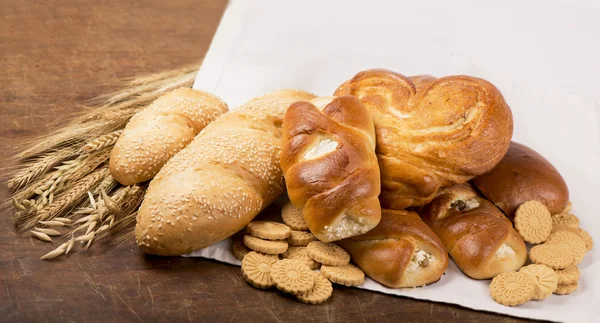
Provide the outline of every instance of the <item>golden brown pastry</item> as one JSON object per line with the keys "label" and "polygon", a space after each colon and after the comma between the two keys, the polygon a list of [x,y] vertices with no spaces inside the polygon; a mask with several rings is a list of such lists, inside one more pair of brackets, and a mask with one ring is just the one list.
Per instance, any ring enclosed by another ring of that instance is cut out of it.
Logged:
{"label": "golden brown pastry", "polygon": [[334,95],[354,95],[361,99],[372,113],[377,137],[377,152],[382,179],[382,193],[380,197],[383,207],[397,209],[423,205],[432,200],[440,187],[464,182],[475,176],[486,173],[496,165],[507,151],[513,128],[511,111],[498,89],[485,80],[467,76],[450,76],[437,79],[431,76],[418,76],[410,78],[387,70],[374,69],[361,72],[338,88]]}
{"label": "golden brown pastry", "polygon": [[423,286],[438,281],[448,266],[448,255],[442,243],[432,230],[422,221],[416,213],[403,210],[396,211],[383,209],[380,223],[372,230],[362,235],[342,240],[337,243],[350,253],[352,260],[372,279],[388,287],[395,288]]}
{"label": "golden brown pastry", "polygon": [[381,212],[378,197],[380,190],[380,175],[375,152],[375,135],[373,123],[369,112],[360,100],[352,96],[343,96],[336,98],[319,98],[310,102],[305,101],[293,103],[288,109],[283,120],[283,138],[281,156],[281,166],[283,170],[289,198],[300,210],[311,232],[321,241],[330,242],[362,234],[372,229],[379,223]]}
{"label": "golden brown pastry", "polygon": [[485,279],[492,278],[503,272],[515,271],[522,267],[527,258],[527,250],[524,241],[514,229],[511,222],[490,202],[479,196],[468,184],[458,184],[451,187],[441,189],[438,196],[420,211],[421,217],[433,230],[441,240],[457,265],[466,275],[476,279]]}
{"label": "golden brown pastry", "polygon": [[561,175],[551,163],[532,149],[522,144],[511,142],[507,153],[502,159],[490,172],[474,178],[472,182],[482,193],[485,197],[495,204],[512,220],[518,207],[526,201],[535,200],[540,202],[546,206],[552,215],[563,211],[569,202],[569,193],[567,185]]}

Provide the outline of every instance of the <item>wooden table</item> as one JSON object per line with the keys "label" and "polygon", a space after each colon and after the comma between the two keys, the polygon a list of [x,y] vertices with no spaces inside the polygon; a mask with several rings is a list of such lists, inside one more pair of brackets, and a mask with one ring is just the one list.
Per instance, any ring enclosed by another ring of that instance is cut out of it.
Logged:
{"label": "wooden table", "polygon": [[[241,276],[239,268],[203,259],[167,258],[143,256],[132,239],[118,246],[96,247],[91,250],[54,261],[39,261],[39,256],[51,249],[49,245],[26,236],[19,236],[14,233],[10,214],[4,214],[0,219],[0,321],[18,322],[33,321],[81,322],[94,321],[279,321],[353,321],[376,322],[384,321],[505,322],[519,321],[511,318],[468,310],[457,306],[438,304],[347,288],[336,288],[333,297],[322,306],[307,306],[274,292],[260,291],[249,286]],[[76,103],[118,88],[121,79],[143,73],[156,72],[198,62],[208,48],[226,4],[222,1],[197,0],[171,1],[157,0],[99,1],[55,0],[50,2],[3,0],[0,12],[0,152],[0,161],[26,140],[47,132],[66,120]],[[7,200],[8,190],[3,184],[0,190],[0,200]]]}

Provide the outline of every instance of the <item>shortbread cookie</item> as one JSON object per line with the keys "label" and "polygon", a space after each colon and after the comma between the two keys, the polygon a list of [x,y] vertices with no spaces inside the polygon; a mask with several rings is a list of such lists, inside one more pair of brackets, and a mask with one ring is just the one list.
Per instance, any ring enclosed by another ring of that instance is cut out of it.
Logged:
{"label": "shortbread cookie", "polygon": [[343,249],[337,245],[331,243],[327,243],[320,241],[313,241],[308,244],[307,249],[310,257],[316,261],[324,265],[333,266],[340,266],[347,265],[350,260],[350,255]]}
{"label": "shortbread cookie", "polygon": [[271,221],[253,221],[248,224],[246,228],[247,232],[251,235],[262,239],[271,240],[282,240],[287,238],[290,236],[291,230],[288,226],[284,224]]}
{"label": "shortbread cookie", "polygon": [[320,270],[322,275],[334,283],[347,286],[357,286],[361,285],[364,281],[365,275],[363,271],[359,268],[351,264],[349,264],[342,266],[329,266],[323,265]]}
{"label": "shortbread cookie", "polygon": [[593,247],[593,240],[591,236],[590,236],[588,232],[578,227],[576,228],[563,224],[553,225],[552,233],[560,231],[567,231],[575,233],[584,241],[586,247],[586,251],[590,251]]}
{"label": "shortbread cookie", "polygon": [[235,258],[241,261],[247,253],[248,254],[251,250],[247,248],[244,244],[242,240],[234,240],[232,244],[232,252]]}
{"label": "shortbread cookie", "polygon": [[550,296],[556,290],[558,283],[558,279],[553,269],[545,265],[539,265],[533,264],[521,268],[518,272],[523,272],[527,274],[534,280],[535,288],[535,293],[533,297],[534,300],[542,300]]}
{"label": "shortbread cookie", "polygon": [[264,240],[250,235],[246,235],[243,240],[245,245],[249,248],[256,251],[267,254],[281,254],[288,250],[288,242],[281,240],[280,241]]}
{"label": "shortbread cookie", "polygon": [[308,255],[308,251],[306,247],[297,247],[291,246],[283,255],[283,259],[295,259],[303,262],[311,269],[317,269],[322,265],[315,261]]}
{"label": "shortbread cookie", "polygon": [[302,215],[299,209],[290,202],[283,206],[281,215],[284,223],[294,230],[298,230],[300,231],[309,229],[307,224]]}
{"label": "shortbread cookie", "polygon": [[323,276],[317,273],[313,273],[315,278],[315,282],[314,286],[310,291],[303,293],[297,294],[296,297],[301,302],[309,304],[319,304],[325,301],[332,295],[333,289],[331,282]]}
{"label": "shortbread cookie", "polygon": [[578,282],[576,282],[576,283],[568,285],[558,285],[557,289],[555,290],[554,294],[563,295],[567,295],[573,293],[578,287]]}
{"label": "shortbread cookie", "polygon": [[532,299],[535,293],[535,286],[533,280],[528,276],[530,275],[520,272],[505,272],[494,277],[490,285],[490,295],[497,303],[508,306],[515,306],[520,305]]}
{"label": "shortbread cookie", "polygon": [[541,264],[546,265],[553,269],[563,269],[574,263],[573,262],[573,257],[568,246],[564,244],[541,244],[543,245],[538,245],[531,248],[529,254],[531,261],[536,264]]}
{"label": "shortbread cookie", "polygon": [[561,213],[567,213],[571,211],[572,210],[572,206],[573,206],[571,201],[568,201],[568,202],[565,208]]}
{"label": "shortbread cookie", "polygon": [[580,224],[580,220],[574,215],[570,213],[566,213],[565,212],[553,215],[552,214],[552,218],[553,226],[555,226],[561,224],[563,224],[571,227],[578,228]]}
{"label": "shortbread cookie", "polygon": [[523,239],[528,242],[534,244],[538,244],[544,242],[550,234],[552,229],[552,220],[551,215],[547,208],[541,203],[537,201],[528,201],[519,206],[515,214],[514,222],[516,231],[520,234]]}
{"label": "shortbread cookie", "polygon": [[590,234],[586,231],[580,228],[577,228],[577,232],[584,242],[586,246],[586,251],[588,251],[588,252],[593,249],[593,240]]}
{"label": "shortbread cookie", "polygon": [[314,286],[315,282],[315,278],[314,274],[308,266],[299,260],[290,259],[279,260],[275,265],[272,266],[271,275],[274,284],[278,289],[288,293],[295,294],[304,293],[310,291]]}
{"label": "shortbread cookie", "polygon": [[273,265],[274,265],[279,261],[278,257],[273,255],[268,255],[255,252],[249,252],[243,259],[241,268],[243,276],[249,283],[258,288],[265,289],[272,287],[273,283],[270,274]]}
{"label": "shortbread cookie", "polygon": [[287,238],[287,242],[292,246],[307,246],[310,242],[318,240],[317,239],[311,232],[307,231],[302,231],[292,230],[289,238]]}
{"label": "shortbread cookie", "polygon": [[558,280],[558,285],[570,285],[575,283],[579,281],[580,275],[579,268],[575,265],[571,265],[562,270],[555,270]]}
{"label": "shortbread cookie", "polygon": [[585,255],[586,251],[586,247],[584,241],[580,238],[578,234],[572,232],[564,231],[560,231],[554,233],[547,239],[546,244],[563,244],[568,246],[573,257],[574,264],[577,265],[582,261]]}

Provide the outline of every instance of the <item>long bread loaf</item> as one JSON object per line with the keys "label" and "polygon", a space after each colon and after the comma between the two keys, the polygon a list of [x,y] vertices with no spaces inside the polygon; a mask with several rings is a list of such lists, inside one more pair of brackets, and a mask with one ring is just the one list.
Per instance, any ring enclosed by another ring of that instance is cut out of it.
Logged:
{"label": "long bread loaf", "polygon": [[236,110],[225,114],[205,128],[189,145],[170,160],[151,182],[138,214],[136,229],[136,241],[143,252],[158,255],[180,255],[211,245],[232,235],[246,225],[262,210],[276,199],[284,190],[283,176],[279,164],[282,118],[285,111],[293,102],[312,99],[315,95],[295,90],[280,90],[255,98]]}
{"label": "long bread loaf", "polygon": [[110,159],[110,169],[112,177],[123,185],[131,185],[152,179],[169,159],[182,149],[186,147],[202,129],[228,110],[227,105],[219,98],[209,93],[183,87],[164,94],[147,107],[136,114],[131,119],[113,148]]}

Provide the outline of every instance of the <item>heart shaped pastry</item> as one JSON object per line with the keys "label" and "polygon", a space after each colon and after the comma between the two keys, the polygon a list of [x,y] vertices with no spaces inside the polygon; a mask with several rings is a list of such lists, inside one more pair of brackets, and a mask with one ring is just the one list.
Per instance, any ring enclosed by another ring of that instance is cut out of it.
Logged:
{"label": "heart shaped pastry", "polygon": [[382,192],[380,196],[382,207],[397,209],[423,205],[432,200],[440,187],[465,182],[474,177],[490,171],[501,159],[507,151],[513,132],[512,114],[500,91],[492,84],[484,80],[467,76],[450,76],[437,79],[431,76],[407,77],[389,70],[373,69],[361,72],[340,86],[335,92],[336,96],[353,95],[359,98],[372,113],[376,134],[376,150],[382,178]]}

